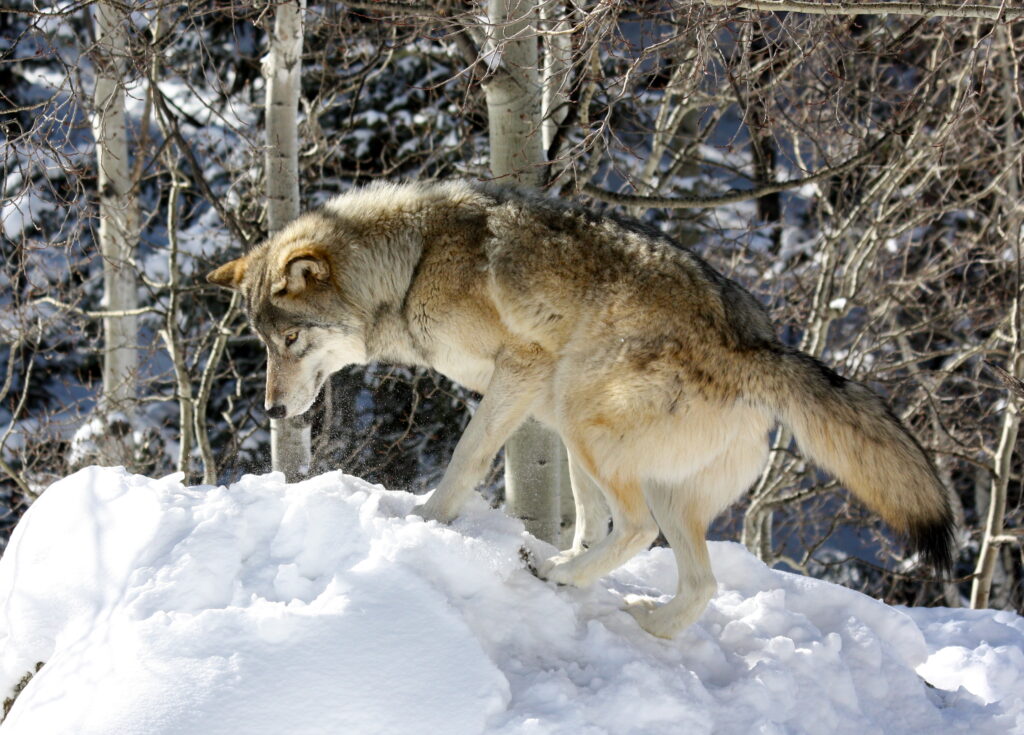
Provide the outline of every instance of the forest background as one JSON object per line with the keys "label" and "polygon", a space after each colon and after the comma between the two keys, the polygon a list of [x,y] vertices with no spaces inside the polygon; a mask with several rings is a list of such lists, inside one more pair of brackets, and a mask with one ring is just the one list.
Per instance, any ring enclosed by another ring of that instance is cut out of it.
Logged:
{"label": "forest background", "polygon": [[[914,565],[881,523],[803,459],[784,432],[773,436],[773,459],[747,498],[716,524],[712,537],[742,539],[761,559],[902,603],[1024,608],[1022,469],[1017,439],[1024,372],[1020,327],[1024,165],[1024,13],[1004,6],[862,3],[856,9],[802,2],[586,2],[396,3],[101,2],[14,3],[0,11],[0,123],[3,175],[0,209],[0,486],[4,508],[2,542],[29,503],[53,481],[88,463],[121,464],[152,477],[180,470],[189,482],[223,482],[270,469],[270,431],[262,408],[264,351],[230,297],[205,283],[203,274],[267,236],[267,56],[282,10],[301,11],[296,143],[302,210],[374,178],[493,177],[494,96],[511,77],[522,79],[535,109],[523,133],[540,154],[506,175],[601,210],[615,210],[657,226],[753,292],[770,311],[783,339],[883,393],[933,457],[953,495],[961,530],[955,578],[945,581]],[[338,468],[394,489],[422,492],[435,486],[478,397],[428,371],[373,364],[338,373],[309,415],[312,473]],[[483,491],[493,503],[503,502],[505,483],[500,456]],[[117,352],[130,358],[116,386],[105,373]],[[511,43],[532,50],[532,62],[511,53]],[[103,246],[104,237],[120,238],[121,252]],[[122,176],[111,184],[103,155]]]}

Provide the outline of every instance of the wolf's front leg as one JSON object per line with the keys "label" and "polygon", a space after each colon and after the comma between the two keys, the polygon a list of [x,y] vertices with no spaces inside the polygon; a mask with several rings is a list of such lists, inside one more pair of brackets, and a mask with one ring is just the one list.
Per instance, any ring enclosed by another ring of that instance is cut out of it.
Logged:
{"label": "wolf's front leg", "polygon": [[602,541],[609,533],[610,511],[600,486],[596,483],[569,452],[569,469],[575,509],[575,528],[571,547],[548,559],[543,566],[548,570],[557,565],[569,561]]}
{"label": "wolf's front leg", "polygon": [[426,519],[448,523],[456,517],[469,494],[483,478],[490,466],[492,459],[514,430],[521,424],[540,395],[552,371],[550,359],[538,350],[522,350],[517,352],[503,352],[496,360],[495,371],[482,400],[460,439],[439,485],[426,503],[413,509],[415,513]]}
{"label": "wolf's front leg", "polygon": [[576,522],[571,550],[575,556],[598,543],[609,534],[610,511],[608,504],[600,487],[586,472],[570,452],[569,461],[570,477],[574,500]]}
{"label": "wolf's front leg", "polygon": [[[556,583],[585,587],[624,563],[638,552],[645,550],[658,535],[658,527],[647,506],[638,480],[621,480],[615,483],[608,480],[598,480],[592,471],[587,471],[590,478],[596,480],[609,507],[612,518],[612,530],[589,548],[563,552],[544,561],[538,567],[538,575]],[[583,452],[581,456],[591,456],[590,452]]]}

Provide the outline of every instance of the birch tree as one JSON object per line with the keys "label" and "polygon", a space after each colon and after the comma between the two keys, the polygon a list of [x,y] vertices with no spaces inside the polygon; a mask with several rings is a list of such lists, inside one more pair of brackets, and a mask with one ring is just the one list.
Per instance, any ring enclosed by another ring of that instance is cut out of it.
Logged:
{"label": "birch tree", "polygon": [[[266,82],[266,185],[268,234],[273,235],[299,215],[298,150],[298,136],[297,125],[303,39],[303,16],[306,0],[296,0],[282,3],[276,7],[273,31],[270,37],[270,50],[264,61],[264,75]],[[271,419],[271,452],[273,470],[283,472],[290,481],[308,472],[311,460],[311,427],[299,418]]]}
{"label": "birch tree", "polygon": [[1020,403],[1023,397],[1024,361],[1021,330],[1022,306],[1022,241],[1024,237],[1024,212],[1021,205],[1024,164],[1019,156],[1020,135],[1015,122],[1021,114],[1020,81],[1020,68],[1011,33],[1005,28],[1000,32],[1001,44],[1000,62],[1005,92],[1003,129],[1007,167],[1003,213],[1005,237],[1012,249],[1016,267],[1014,297],[1009,309],[1005,339],[1008,348],[1007,365],[1009,369],[1003,374],[1008,390],[1000,428],[998,444],[992,461],[988,509],[972,586],[970,602],[972,608],[988,608],[998,556],[1003,547],[1024,544],[1024,535],[1007,533],[1005,527],[1008,491],[1014,468],[1014,457],[1020,426]]}
{"label": "birch tree", "polygon": [[104,305],[106,315],[103,319],[103,391],[101,401],[101,413],[107,421],[115,412],[127,417],[128,427],[118,431],[104,431],[99,443],[104,460],[128,464],[131,457],[129,441],[138,365],[137,306],[137,277],[132,256],[139,234],[139,213],[129,160],[125,106],[124,63],[128,45],[127,36],[128,16],[124,5],[102,2],[97,4],[95,15],[96,45],[95,50],[96,72],[93,125],[98,165],[99,213],[99,243],[103,261]]}
{"label": "birch tree", "polygon": [[[541,81],[537,36],[537,8],[534,0],[488,0],[488,39],[491,55],[491,74],[485,84],[488,118],[491,172],[496,179],[535,186],[541,183],[545,158],[542,133],[543,89]],[[561,526],[561,488],[565,475],[565,451],[556,433],[529,418],[510,438],[505,447],[505,498],[508,511],[523,520],[528,532],[558,546]]]}

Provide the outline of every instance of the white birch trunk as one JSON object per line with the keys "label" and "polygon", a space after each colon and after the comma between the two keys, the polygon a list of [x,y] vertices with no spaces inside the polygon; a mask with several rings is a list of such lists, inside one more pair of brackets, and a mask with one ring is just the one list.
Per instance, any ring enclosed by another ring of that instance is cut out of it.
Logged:
{"label": "white birch trunk", "polygon": [[542,126],[544,151],[548,151],[553,141],[560,124],[567,116],[566,104],[568,100],[566,90],[572,55],[572,38],[570,34],[571,26],[562,8],[557,4],[548,2],[541,4],[540,11],[545,33],[542,44],[544,49]]}
{"label": "white birch trunk", "polygon": [[485,83],[488,112],[489,134],[492,175],[532,186],[539,185],[544,153],[541,131],[542,94],[537,43],[537,16],[535,0],[488,0],[488,39],[494,73]]}
{"label": "white birch trunk", "polygon": [[[544,31],[543,44],[544,56],[542,90],[542,155],[546,158],[561,123],[567,117],[568,111],[566,104],[568,100],[567,88],[572,58],[572,47],[571,24],[563,3],[541,2],[540,13]],[[559,526],[560,536],[547,539],[561,547],[567,547],[573,540],[575,529],[575,505],[570,481],[568,457],[565,448],[556,436],[556,450],[559,511],[560,519]]]}
{"label": "white birch trunk", "polygon": [[[276,7],[274,27],[263,69],[266,83],[266,189],[268,204],[268,225],[269,235],[278,231],[299,215],[298,148],[297,123],[303,37],[303,14],[307,0],[281,3]],[[310,427],[297,419],[271,420],[271,452],[273,470],[282,472],[292,481],[307,473],[311,462],[311,446]]]}
{"label": "white birch trunk", "polygon": [[87,462],[131,466],[134,452],[132,427],[135,408],[138,355],[137,317],[131,312],[138,307],[137,279],[132,256],[139,234],[139,214],[129,161],[125,105],[124,62],[127,46],[127,15],[122,7],[100,1],[95,12],[96,50],[96,74],[92,125],[96,142],[99,200],[99,246],[103,262],[104,291],[102,305],[108,315],[103,320],[103,341],[102,394],[96,409],[104,427],[93,438],[95,449]]}
{"label": "white birch trunk", "polygon": [[[539,184],[544,154],[541,126],[542,101],[536,27],[537,21],[535,0],[488,0],[489,42],[494,69],[485,87],[488,108],[491,172],[494,177],[534,186]],[[505,448],[505,481],[506,507],[509,513],[523,520],[528,531],[538,538],[559,545],[561,523],[560,490],[564,449],[555,433],[530,418],[508,441]]]}

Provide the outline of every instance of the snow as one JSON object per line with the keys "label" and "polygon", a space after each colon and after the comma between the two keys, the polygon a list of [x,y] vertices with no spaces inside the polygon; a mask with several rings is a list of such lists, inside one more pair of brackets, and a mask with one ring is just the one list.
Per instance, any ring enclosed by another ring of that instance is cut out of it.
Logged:
{"label": "snow", "polygon": [[43,220],[46,214],[53,212],[56,208],[53,203],[46,200],[37,189],[27,189],[22,192],[6,200],[0,207],[0,233],[13,240],[22,236],[26,229],[35,229],[35,223]]}
{"label": "snow", "polygon": [[228,487],[184,487],[177,476],[153,479],[93,466],[55,484],[25,513],[0,564],[0,687],[9,695],[26,673],[45,663],[15,701],[0,734],[89,733],[553,733],[922,733],[927,732],[1024,733],[1024,619],[1004,611],[893,608],[843,587],[769,569],[736,544],[714,543],[711,551],[720,589],[701,619],[672,642],[651,638],[621,608],[626,595],[662,596],[674,587],[675,571],[669,550],[653,548],[586,590],[558,587],[531,576],[522,559],[524,546],[534,556],[553,551],[524,532],[521,524],[477,499],[451,527],[425,522],[409,513],[420,497],[390,491],[335,472],[290,485],[278,474],[247,476]]}

